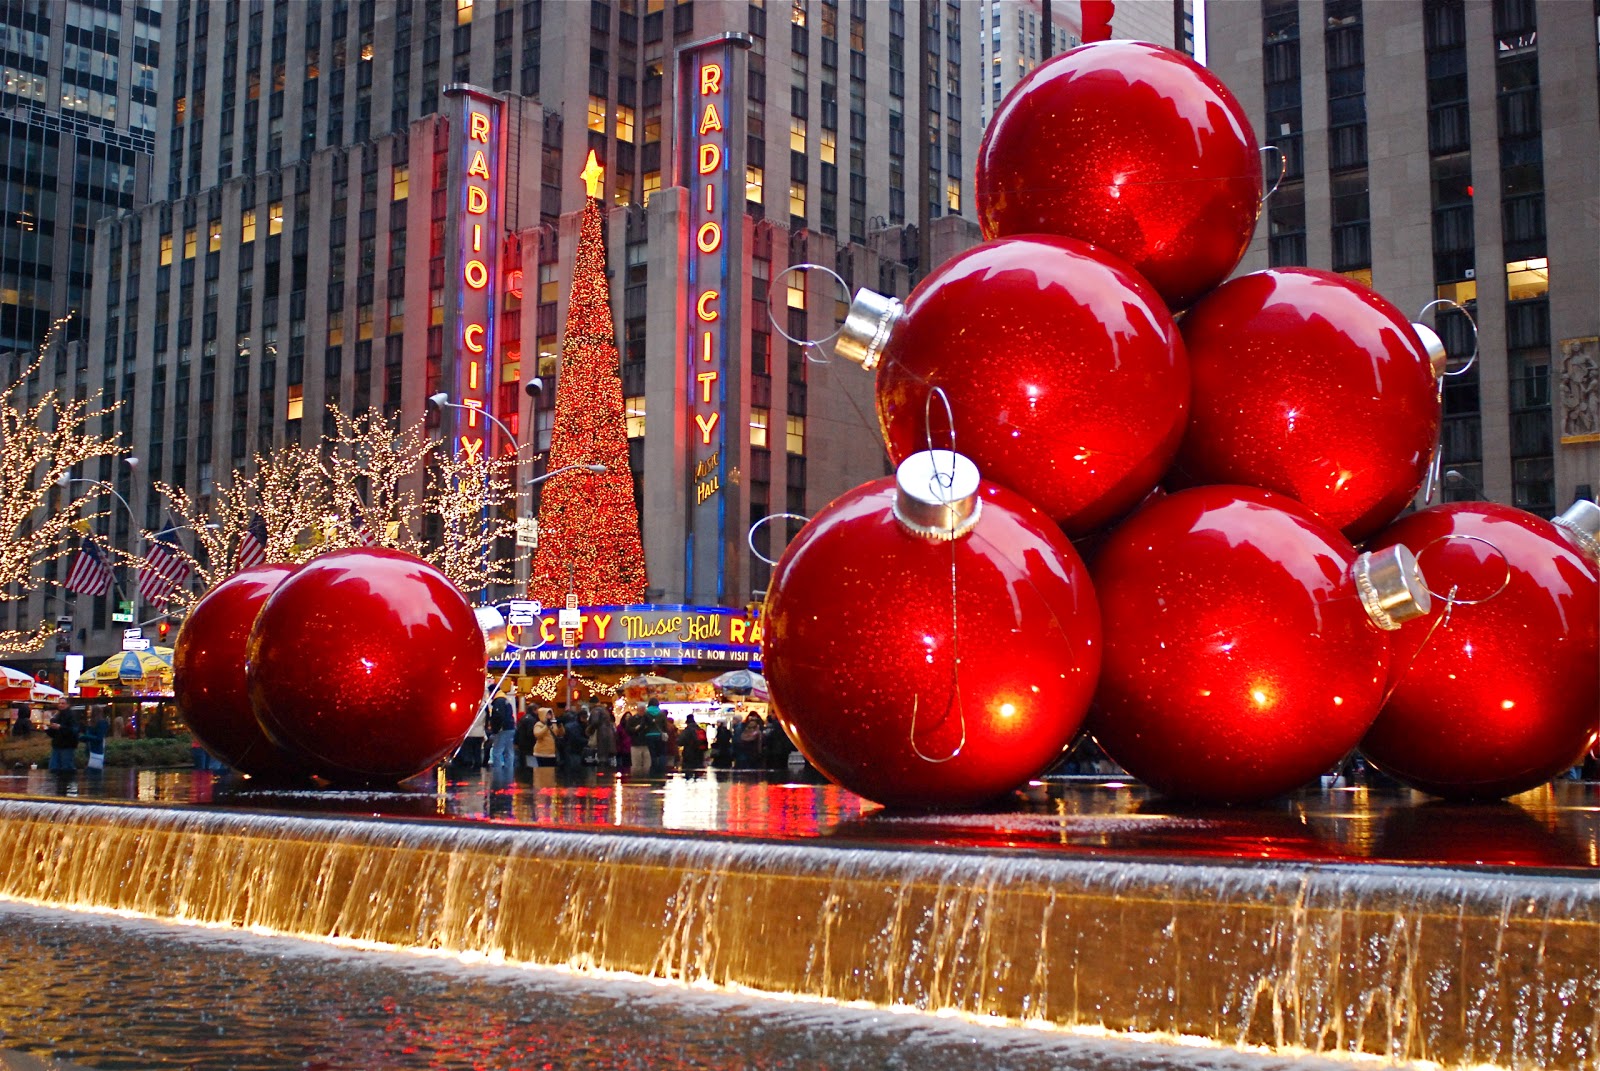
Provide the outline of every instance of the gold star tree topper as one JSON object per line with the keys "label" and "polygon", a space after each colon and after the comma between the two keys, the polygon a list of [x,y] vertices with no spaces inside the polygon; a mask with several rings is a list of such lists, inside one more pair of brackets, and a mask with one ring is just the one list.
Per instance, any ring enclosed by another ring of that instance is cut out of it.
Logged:
{"label": "gold star tree topper", "polygon": [[603,194],[602,188],[604,169],[598,162],[595,150],[590,149],[586,165],[581,175],[586,184],[589,197],[599,199]]}

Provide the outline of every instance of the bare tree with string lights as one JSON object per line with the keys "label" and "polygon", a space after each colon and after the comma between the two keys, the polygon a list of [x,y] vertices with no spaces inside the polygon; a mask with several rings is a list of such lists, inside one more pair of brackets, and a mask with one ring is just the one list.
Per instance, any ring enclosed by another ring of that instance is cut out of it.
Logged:
{"label": "bare tree with string lights", "polygon": [[[71,480],[74,470],[86,461],[119,455],[121,448],[116,436],[96,435],[89,430],[90,421],[110,416],[119,405],[101,406],[99,394],[88,400],[66,396],[57,389],[45,390],[33,400],[25,400],[26,388],[71,315],[53,322],[31,364],[0,393],[0,603],[20,602],[45,581],[42,567],[67,555],[72,549],[67,537],[71,530],[87,531],[87,523],[107,512],[100,506],[102,492],[92,481]],[[41,622],[30,627],[0,631],[0,653],[25,653],[42,649],[56,630],[55,622]]]}

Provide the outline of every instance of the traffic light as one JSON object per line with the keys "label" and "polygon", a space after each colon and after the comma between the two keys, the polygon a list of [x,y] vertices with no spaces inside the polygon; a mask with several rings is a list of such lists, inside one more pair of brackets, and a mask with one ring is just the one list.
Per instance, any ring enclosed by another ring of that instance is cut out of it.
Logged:
{"label": "traffic light", "polygon": [[158,630],[159,639],[164,645],[167,640],[171,627],[171,622],[167,620],[159,621]]}

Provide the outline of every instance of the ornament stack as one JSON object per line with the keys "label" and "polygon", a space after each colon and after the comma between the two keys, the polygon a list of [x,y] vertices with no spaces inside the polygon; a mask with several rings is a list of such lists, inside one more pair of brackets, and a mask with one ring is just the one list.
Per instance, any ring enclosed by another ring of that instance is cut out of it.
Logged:
{"label": "ornament stack", "polygon": [[330,552],[302,566],[269,564],[243,570],[210,590],[191,612],[179,634],[174,651],[174,691],[182,714],[201,744],[242,773],[266,780],[306,780],[315,775],[335,784],[389,784],[413,777],[456,750],[474,722],[484,691],[485,629],[466,599],[444,574],[423,560],[396,550],[369,548]]}
{"label": "ornament stack", "polygon": [[1042,63],[1003,101],[982,140],[976,182],[985,242],[935,269],[904,301],[861,290],[840,332],[836,353],[876,372],[877,416],[898,476],[863,485],[824,508],[787,547],[769,588],[764,657],[775,711],[809,761],[838,782],[888,806],[965,807],[1002,795],[1052,764],[1083,723],[1112,758],[1170,798],[1229,804],[1267,799],[1333,770],[1355,747],[1397,778],[1434,795],[1492,799],[1542,784],[1593,744],[1600,707],[1600,509],[1584,501],[1555,522],[1483,503],[1431,507],[1400,519],[1422,487],[1438,440],[1445,353],[1437,335],[1355,280],[1302,267],[1259,271],[1228,280],[1249,245],[1263,201],[1259,143],[1242,109],[1220,80],[1179,52],[1140,42],[1096,42]]}

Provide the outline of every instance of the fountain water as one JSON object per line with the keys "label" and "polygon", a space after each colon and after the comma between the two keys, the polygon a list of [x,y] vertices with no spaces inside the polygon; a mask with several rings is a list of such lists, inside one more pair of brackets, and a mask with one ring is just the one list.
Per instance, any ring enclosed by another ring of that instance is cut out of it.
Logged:
{"label": "fountain water", "polygon": [[1600,1069],[1600,886],[1591,877],[1350,865],[1138,863],[1031,853],[905,850],[395,821],[348,820],[0,799],[0,898],[384,947],[472,953],[512,962],[625,972],[686,982],[1147,1035],[1188,1035],[1285,1052],[1365,1053],[1457,1067]]}

